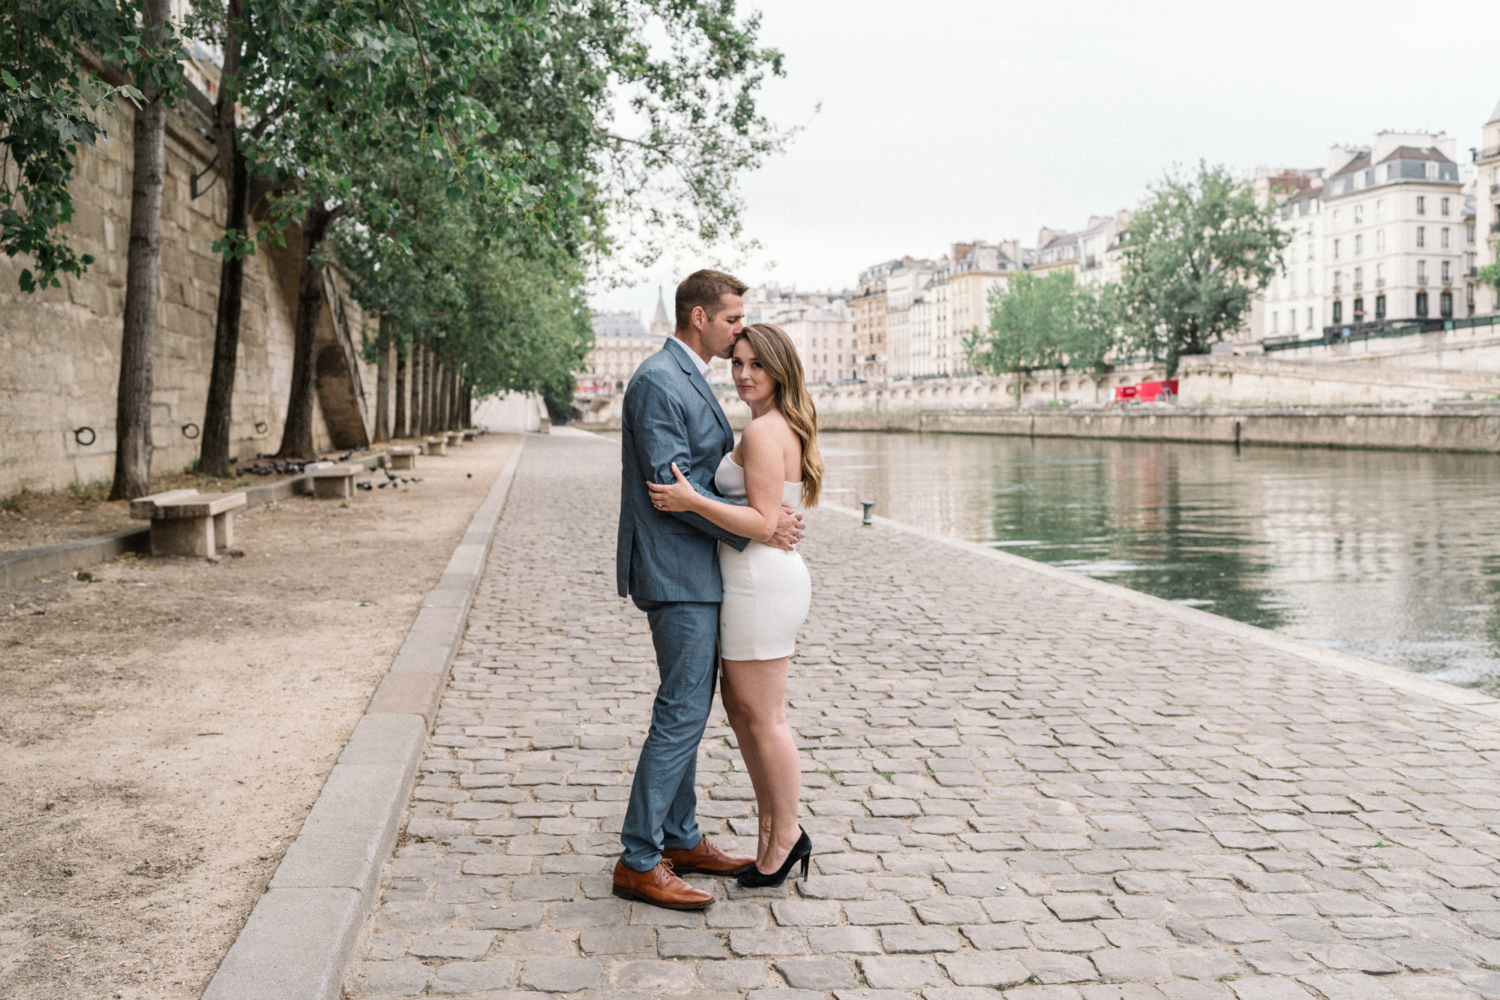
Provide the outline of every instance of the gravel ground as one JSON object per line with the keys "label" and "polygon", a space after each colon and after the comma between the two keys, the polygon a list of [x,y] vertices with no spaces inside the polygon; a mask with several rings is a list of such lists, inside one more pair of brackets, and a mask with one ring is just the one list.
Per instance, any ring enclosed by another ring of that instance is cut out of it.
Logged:
{"label": "gravel ground", "polygon": [[348,505],[302,497],[246,510],[235,527],[247,555],[219,562],[127,557],[88,571],[97,583],[73,578],[38,581],[0,597],[0,976],[6,1000],[198,996],[274,871],[419,607],[519,439],[491,435],[419,463],[420,483],[359,493]]}

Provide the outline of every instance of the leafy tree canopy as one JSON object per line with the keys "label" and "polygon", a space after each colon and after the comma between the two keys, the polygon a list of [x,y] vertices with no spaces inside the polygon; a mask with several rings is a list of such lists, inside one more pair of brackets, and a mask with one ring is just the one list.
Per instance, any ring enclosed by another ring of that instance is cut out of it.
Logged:
{"label": "leafy tree canopy", "polygon": [[1118,288],[1112,284],[1096,287],[1078,282],[1071,270],[1061,269],[1040,276],[1026,271],[1010,276],[1007,286],[994,285],[989,292],[989,336],[971,335],[967,345],[971,365],[977,370],[1000,374],[1038,367],[1071,367],[1098,370],[1115,344],[1118,321]]}
{"label": "leafy tree canopy", "polygon": [[1201,163],[1193,176],[1170,173],[1155,185],[1127,231],[1123,251],[1122,299],[1128,346],[1166,364],[1168,376],[1175,373],[1180,355],[1207,352],[1211,345],[1238,331],[1247,319],[1253,299],[1282,267],[1283,252],[1292,237],[1276,225],[1273,205],[1258,205],[1249,184],[1235,179],[1226,168]]}

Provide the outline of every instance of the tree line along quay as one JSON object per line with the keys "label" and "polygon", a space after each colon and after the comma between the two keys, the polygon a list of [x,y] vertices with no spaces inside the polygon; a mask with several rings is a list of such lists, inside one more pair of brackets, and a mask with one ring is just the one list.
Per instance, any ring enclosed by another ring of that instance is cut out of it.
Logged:
{"label": "tree line along quay", "polygon": [[[650,0],[581,5],[498,2],[197,2],[193,0],[41,0],[0,9],[0,249],[0,329],[10,356],[0,414],[8,428],[0,494],[109,478],[115,499],[148,493],[154,464],[223,476],[260,454],[298,461],[412,430],[448,426],[466,402],[509,390],[540,394],[563,414],[591,334],[583,292],[587,262],[609,269],[617,225],[633,227],[632,253],[651,259],[669,238],[683,247],[739,238],[737,176],[787,137],[755,107],[762,79],[782,72],[780,53],[760,43],[756,19]],[[614,120],[615,101],[631,100],[648,127],[642,134]]]}

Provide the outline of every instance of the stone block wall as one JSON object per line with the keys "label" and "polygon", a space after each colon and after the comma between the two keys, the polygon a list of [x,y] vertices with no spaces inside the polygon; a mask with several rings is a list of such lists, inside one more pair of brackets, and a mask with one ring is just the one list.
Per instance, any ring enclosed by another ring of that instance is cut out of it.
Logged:
{"label": "stone block wall", "polygon": [[[17,276],[28,260],[0,258],[0,497],[23,490],[48,491],[110,478],[113,472],[116,404],[132,182],[131,110],[127,101],[124,119],[96,149],[81,148],[72,188],[76,211],[67,228],[77,250],[97,258],[84,277],[62,277],[62,287],[27,295],[18,290]],[[194,431],[201,432],[212,357],[220,264],[211,247],[223,224],[225,188],[220,182],[194,200],[189,178],[207,169],[215,150],[200,130],[208,123],[187,103],[168,116],[153,396],[153,474],[180,471],[199,456]],[[260,248],[247,264],[233,414],[233,455],[246,461],[278,447],[290,385],[297,270],[301,244],[294,228],[285,249]],[[373,324],[345,294],[345,306],[356,349]],[[372,394],[367,410],[373,420],[374,367],[359,362],[360,378]],[[331,445],[320,411],[315,422],[320,448]],[[211,170],[199,182],[200,190],[216,178]]]}

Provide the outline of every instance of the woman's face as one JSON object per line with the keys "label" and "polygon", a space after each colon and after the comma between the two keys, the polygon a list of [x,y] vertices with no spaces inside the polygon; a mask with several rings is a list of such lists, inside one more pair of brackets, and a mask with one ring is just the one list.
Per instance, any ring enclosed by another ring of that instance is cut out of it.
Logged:
{"label": "woman's face", "polygon": [[748,337],[740,337],[735,343],[731,357],[732,374],[739,397],[748,404],[758,405],[771,401],[774,397],[776,382],[758,361]]}

